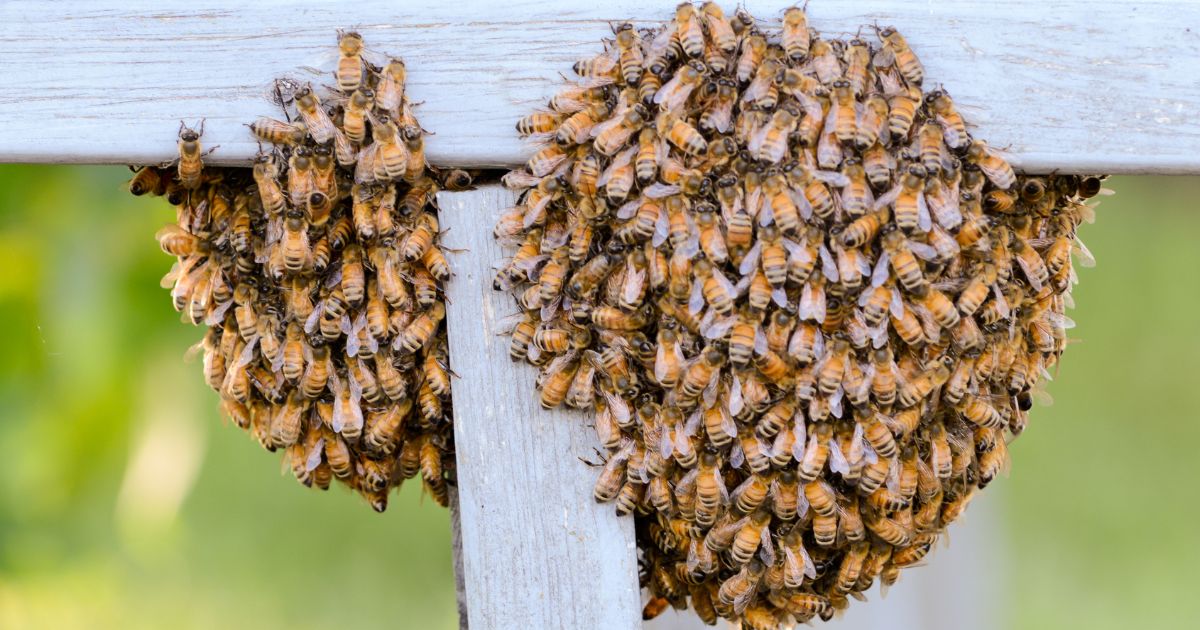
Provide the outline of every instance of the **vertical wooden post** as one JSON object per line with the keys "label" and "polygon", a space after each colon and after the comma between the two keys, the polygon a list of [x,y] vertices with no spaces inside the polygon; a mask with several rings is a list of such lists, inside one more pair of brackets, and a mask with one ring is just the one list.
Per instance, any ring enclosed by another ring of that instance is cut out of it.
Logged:
{"label": "vertical wooden post", "polygon": [[492,290],[493,264],[505,255],[490,232],[500,212],[514,203],[514,195],[494,184],[473,191],[438,195],[444,246],[461,251],[450,258],[456,275],[447,290],[451,364],[458,375],[453,388],[463,569],[471,630],[519,628],[576,628],[599,627],[623,630],[641,627],[633,520],[615,518],[611,505],[597,505],[590,499],[595,472],[577,458],[592,453],[597,438],[580,413],[541,410],[534,388],[536,370],[508,359],[508,338],[499,335],[499,320],[516,310],[509,296]]}

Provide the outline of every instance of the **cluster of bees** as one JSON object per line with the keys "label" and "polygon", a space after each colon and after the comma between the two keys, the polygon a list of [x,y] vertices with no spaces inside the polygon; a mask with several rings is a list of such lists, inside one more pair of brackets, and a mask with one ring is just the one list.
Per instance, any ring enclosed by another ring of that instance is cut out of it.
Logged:
{"label": "cluster of bees", "polygon": [[758,629],[829,618],[878,580],[886,586],[923,557],[979,490],[1007,468],[1007,441],[1025,429],[1035,390],[1065,349],[1074,253],[1090,258],[1076,238],[1076,227],[1095,216],[1084,200],[1100,193],[1102,177],[1018,176],[998,152],[970,133],[946,90],[926,91],[922,64],[895,28],[876,29],[879,41],[826,39],[810,28],[801,8],[785,11],[781,31],[766,32],[742,10],[731,17],[710,2],[678,5],[674,19],[656,30],[620,25],[603,53],[574,65],[579,78],[516,127],[540,146],[525,166],[504,176],[506,185],[521,192],[518,205],[501,216],[494,236],[516,250],[496,274],[495,287],[511,292],[520,308],[511,331],[510,357],[538,366],[541,404],[592,410],[598,439],[608,453],[594,488],[594,498],[636,518],[647,619],[669,606],[692,609],[709,625],[721,617]]}
{"label": "cluster of bees", "polygon": [[283,449],[294,476],[305,485],[327,489],[335,478],[362,494],[376,511],[385,510],[390,489],[417,475],[434,500],[445,506],[454,466],[442,284],[452,275],[439,239],[434,193],[441,187],[469,187],[471,175],[462,171],[434,173],[425,162],[421,129],[405,96],[405,65],[393,58],[380,67],[365,59],[360,35],[340,32],[335,84],[320,94],[310,85],[276,84],[286,120],[259,118],[249,130],[272,149],[260,152],[252,168],[215,168],[202,165],[201,132],[181,125],[177,164],[139,169],[128,186],[133,195],[164,195],[176,209],[177,220],[157,233],[161,248],[179,260],[164,282],[185,322],[209,327],[202,343],[205,380],[221,397],[223,412],[269,451]]}

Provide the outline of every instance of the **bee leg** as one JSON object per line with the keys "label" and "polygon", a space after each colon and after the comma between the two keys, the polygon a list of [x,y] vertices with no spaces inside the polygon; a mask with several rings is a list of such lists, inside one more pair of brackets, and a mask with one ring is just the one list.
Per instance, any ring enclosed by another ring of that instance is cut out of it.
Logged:
{"label": "bee leg", "polygon": [[577,457],[580,461],[591,467],[601,467],[605,465],[606,459],[602,453],[597,449],[593,448],[593,450],[600,459],[600,463],[593,462],[582,457]]}

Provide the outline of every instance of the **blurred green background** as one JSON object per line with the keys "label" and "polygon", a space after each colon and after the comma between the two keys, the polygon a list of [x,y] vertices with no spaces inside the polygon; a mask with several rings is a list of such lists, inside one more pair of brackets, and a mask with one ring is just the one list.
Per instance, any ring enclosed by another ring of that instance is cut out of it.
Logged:
{"label": "blurred green background", "polygon": [[[202,385],[199,362],[181,358],[202,333],[180,322],[158,280],[171,266],[152,236],[173,214],[164,201],[130,198],[121,187],[129,173],[120,168],[0,166],[0,545],[0,628],[179,628],[456,627],[447,514],[409,486],[378,516],[355,496],[338,488],[323,494],[301,487],[247,436],[219,419],[215,396]],[[1056,403],[1034,410],[1030,430],[1013,445],[1014,472],[988,490],[1002,496],[996,513],[1008,555],[998,593],[1011,628],[1186,628],[1200,624],[1200,599],[1191,594],[1200,547],[1193,533],[1200,511],[1200,492],[1192,466],[1200,432],[1194,400],[1199,379],[1200,238],[1200,180],[1191,178],[1113,178],[1096,223],[1081,232],[1100,265],[1080,272],[1073,344],[1050,391]]]}

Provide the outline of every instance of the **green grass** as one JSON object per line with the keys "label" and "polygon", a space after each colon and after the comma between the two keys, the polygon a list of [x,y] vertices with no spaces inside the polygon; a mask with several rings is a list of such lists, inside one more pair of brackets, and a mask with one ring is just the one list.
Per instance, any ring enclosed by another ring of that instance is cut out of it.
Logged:
{"label": "green grass", "polygon": [[[342,489],[320,493],[300,487],[244,433],[220,421],[214,396],[201,382],[198,362],[184,363],[181,356],[201,333],[180,323],[157,279],[171,266],[152,238],[156,229],[174,217],[162,201],[133,199],[121,191],[124,169],[0,166],[0,435],[0,629],[180,628],[455,627],[447,513],[407,487],[382,517]],[[1191,596],[1192,571],[1200,562],[1192,521],[1200,517],[1200,495],[1191,466],[1200,437],[1195,401],[1200,363],[1199,213],[1200,179],[1118,178],[1109,182],[1120,194],[1103,202],[1097,223],[1081,232],[1100,265],[1081,271],[1073,344],[1050,391],[1056,403],[1033,411],[1030,429],[1013,446],[1012,477],[997,484],[1009,555],[1003,600],[1011,628],[1187,628],[1200,624],[1200,600]]]}

